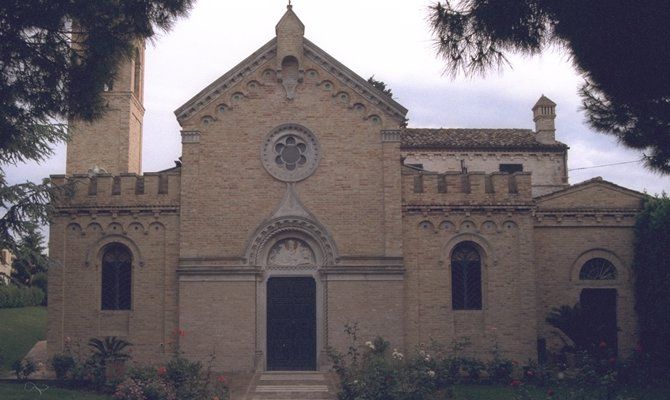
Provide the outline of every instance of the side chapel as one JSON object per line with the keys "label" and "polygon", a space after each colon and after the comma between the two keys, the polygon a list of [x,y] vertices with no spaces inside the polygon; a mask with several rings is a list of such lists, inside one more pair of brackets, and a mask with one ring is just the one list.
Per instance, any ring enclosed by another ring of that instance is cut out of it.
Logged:
{"label": "side chapel", "polygon": [[49,253],[59,264],[49,271],[48,354],[62,351],[66,341],[113,335],[132,341],[134,360],[150,363],[164,362],[177,346],[190,359],[204,359],[214,351],[219,370],[315,370],[328,368],[327,347],[343,348],[349,343],[343,327],[355,322],[364,341],[380,334],[405,352],[433,339],[447,345],[467,336],[472,344],[464,350],[474,357],[489,358],[496,342],[506,357],[522,360],[535,359],[561,343],[544,319],[553,307],[580,302],[602,324],[601,338],[625,354],[634,346],[636,327],[630,269],[633,253],[633,227],[643,195],[597,178],[569,186],[566,164],[568,146],[555,140],[555,104],[543,95],[531,110],[536,129],[429,129],[405,127],[406,109],[304,37],[304,26],[290,6],[277,25],[275,37],[174,112],[182,128],[182,161],[178,166],[158,172],[141,173],[144,46],[139,44],[134,58],[121,66],[116,80],[105,89],[110,112],[94,124],[71,120],[72,140],[68,145],[66,175],[53,176],[54,183],[76,182],[74,195],[60,199],[50,229]]}

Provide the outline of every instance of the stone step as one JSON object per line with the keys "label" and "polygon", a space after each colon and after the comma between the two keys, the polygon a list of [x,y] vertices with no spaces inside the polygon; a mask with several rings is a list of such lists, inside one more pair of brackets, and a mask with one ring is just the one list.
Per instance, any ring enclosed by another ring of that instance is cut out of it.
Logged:
{"label": "stone step", "polygon": [[258,392],[318,392],[328,392],[328,385],[258,385],[255,390],[258,394]]}
{"label": "stone step", "polygon": [[337,397],[330,386],[330,382],[327,376],[323,373],[314,371],[299,371],[295,372],[287,371],[265,372],[260,374],[248,392],[247,399],[252,400],[333,400]]}
{"label": "stone step", "polygon": [[270,374],[266,373],[260,376],[260,381],[325,381],[326,379],[324,375],[320,373],[316,373],[306,374],[304,373],[296,374],[276,373]]}

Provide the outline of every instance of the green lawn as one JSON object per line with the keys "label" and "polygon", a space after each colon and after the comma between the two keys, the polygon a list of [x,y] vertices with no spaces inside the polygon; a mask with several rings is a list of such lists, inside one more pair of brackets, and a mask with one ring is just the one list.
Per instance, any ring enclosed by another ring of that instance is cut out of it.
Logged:
{"label": "green lawn", "polygon": [[0,383],[0,399],[7,400],[33,400],[37,399],[44,400],[109,400],[113,397],[86,392],[76,391],[50,387],[40,383],[36,383],[37,388],[43,390],[41,394],[31,384],[13,383]]}
{"label": "green lawn", "polygon": [[[27,307],[23,308],[10,308],[0,309],[0,354],[2,358],[0,365],[0,375],[4,372],[11,370],[11,366],[13,362],[24,357],[36,342],[45,339],[46,331],[46,321],[47,313],[45,307]],[[1,393],[0,391],[0,398],[4,399]]]}
{"label": "green lawn", "polygon": [[[454,400],[514,400],[515,394],[519,394],[519,389],[514,389],[508,386],[486,385],[458,385],[453,389]],[[620,394],[625,395],[625,398],[629,398],[637,400],[666,400],[670,399],[670,388],[652,388],[650,389],[634,389],[622,390]],[[530,386],[526,389],[533,400],[545,400],[549,398],[547,395],[547,388],[541,388]],[[554,388],[555,393],[553,398],[561,398],[566,389]],[[594,400],[600,400],[600,397],[594,397]]]}

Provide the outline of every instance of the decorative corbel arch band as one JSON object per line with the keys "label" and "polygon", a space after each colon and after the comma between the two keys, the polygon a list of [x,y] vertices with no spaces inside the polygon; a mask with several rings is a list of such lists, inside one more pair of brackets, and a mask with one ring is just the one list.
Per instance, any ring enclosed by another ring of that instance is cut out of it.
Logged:
{"label": "decorative corbel arch band", "polygon": [[[628,267],[623,262],[620,257],[610,250],[599,248],[588,250],[582,253],[575,259],[570,268],[568,278],[570,282],[592,285],[596,282],[606,286],[618,285],[623,282],[627,282],[630,278],[630,272]],[[595,258],[601,258],[610,262],[616,268],[616,279],[598,281],[586,280],[580,280],[580,271],[586,262]]]}
{"label": "decorative corbel arch band", "polygon": [[450,239],[443,248],[442,256],[442,260],[449,260],[454,249],[459,244],[465,242],[472,242],[480,248],[482,254],[481,255],[485,265],[496,265],[498,260],[496,255],[490,243],[482,236],[472,233],[461,233]]}
{"label": "decorative corbel arch band", "polygon": [[275,238],[282,237],[293,232],[299,237],[307,239],[312,244],[317,246],[316,251],[320,253],[317,256],[320,266],[325,266],[334,265],[334,261],[337,256],[337,250],[334,242],[331,236],[324,227],[317,223],[302,217],[282,217],[267,222],[258,227],[251,237],[248,245],[246,254],[250,265],[257,266],[265,266],[266,261],[262,256],[267,248]]}
{"label": "decorative corbel arch band", "polygon": [[130,239],[126,235],[112,234],[103,237],[90,246],[86,255],[85,265],[88,267],[94,265],[98,266],[97,264],[101,259],[104,248],[113,243],[119,243],[125,245],[131,252],[133,259],[133,267],[137,266],[142,267],[145,265],[139,247]]}

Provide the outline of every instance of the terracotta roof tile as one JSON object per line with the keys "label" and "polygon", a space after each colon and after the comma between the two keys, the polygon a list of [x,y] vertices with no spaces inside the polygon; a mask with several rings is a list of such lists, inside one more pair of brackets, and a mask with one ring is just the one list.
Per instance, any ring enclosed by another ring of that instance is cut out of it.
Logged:
{"label": "terracotta roof tile", "polygon": [[565,144],[558,142],[551,144],[544,144],[536,140],[535,132],[529,129],[446,129],[408,128],[402,132],[401,148],[406,149],[463,149],[514,150],[536,150],[561,151],[568,148]]}

